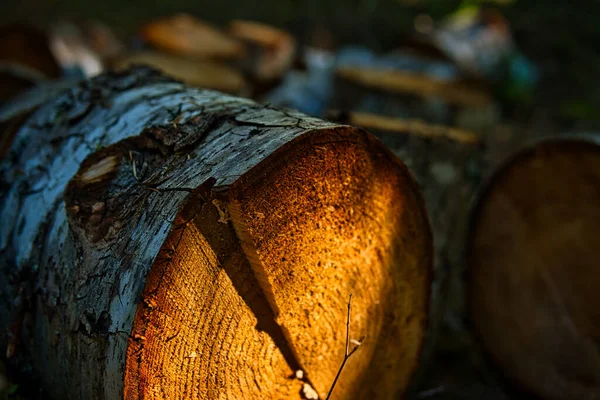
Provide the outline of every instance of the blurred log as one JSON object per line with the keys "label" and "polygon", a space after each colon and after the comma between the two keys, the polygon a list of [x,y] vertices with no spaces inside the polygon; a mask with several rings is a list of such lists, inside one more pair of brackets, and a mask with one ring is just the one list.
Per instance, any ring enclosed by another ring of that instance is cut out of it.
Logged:
{"label": "blurred log", "polygon": [[252,48],[255,48],[254,54],[250,54],[244,62],[249,65],[247,67],[253,77],[259,81],[272,81],[281,77],[292,66],[296,52],[296,41],[292,35],[284,31],[267,25],[252,21],[234,20],[229,24],[229,33],[233,36],[241,40],[249,45],[249,53],[252,53]]}
{"label": "blurred log", "polygon": [[465,144],[477,144],[481,143],[481,139],[480,135],[467,131],[461,129],[434,124],[429,124],[421,120],[413,119],[403,120],[403,119],[387,117],[375,114],[360,112],[341,113],[338,111],[330,111],[329,116],[335,120],[340,118],[349,124],[359,126],[365,129],[399,133],[419,136],[424,138],[439,139],[447,139]]}
{"label": "blurred log", "polygon": [[89,38],[87,38],[82,29],[73,23],[65,22],[54,24],[49,32],[49,45],[51,50],[62,69],[65,76],[74,77],[93,77],[103,72],[104,68],[103,62],[99,55],[91,47]]}
{"label": "blurred log", "polygon": [[492,102],[492,98],[487,94],[461,81],[450,81],[432,78],[421,74],[394,70],[388,70],[364,67],[339,67],[336,72],[340,77],[364,86],[370,88],[392,92],[405,93],[423,97],[437,97],[450,104],[460,106],[466,106],[478,108],[487,106]]}
{"label": "blurred log", "polygon": [[25,25],[10,25],[8,26],[0,27],[0,61],[8,63],[21,65],[37,71],[44,76],[50,78],[60,77],[61,69],[50,48],[48,37],[46,33],[33,27]]}
{"label": "blurred log", "polygon": [[589,137],[543,140],[512,157],[496,172],[483,191],[472,216],[468,245],[469,304],[472,325],[484,347],[503,375],[526,391],[542,398],[555,400],[600,398],[600,354],[598,350],[600,323],[596,298],[600,288],[600,271],[598,267],[598,250],[600,246],[600,147],[596,139]]}
{"label": "blurred log", "polygon": [[242,42],[224,33],[210,25],[192,16],[185,14],[180,14],[150,23],[142,27],[141,34],[146,41],[157,48],[177,55],[198,58],[237,59],[245,55],[245,47]]}
{"label": "blurred log", "polygon": [[355,111],[382,114],[392,117],[421,119],[432,123],[450,125],[471,130],[484,131],[497,122],[496,110],[491,95],[482,83],[462,79],[457,77],[444,79],[418,72],[375,66],[337,66],[332,108],[347,111]]}
{"label": "blurred log", "polygon": [[322,397],[329,389],[343,356],[348,295],[354,294],[350,337],[368,337],[346,366],[334,394],[336,398],[394,398],[406,389],[419,363],[427,325],[432,260],[431,235],[420,193],[407,168],[367,132],[209,91],[190,88],[144,68],[127,73],[103,75],[70,88],[38,109],[19,130],[7,162],[2,163],[0,251],[0,308],[1,344],[7,347],[11,363],[32,368],[52,398],[87,399],[281,398],[300,399],[303,386],[311,384]]}
{"label": "blurred log", "polygon": [[105,62],[112,60],[124,54],[127,50],[124,44],[116,34],[111,27],[99,21],[87,21],[85,25],[85,33],[89,45],[98,56]]}
{"label": "blurred log", "polygon": [[0,105],[1,105],[17,95],[32,87],[37,83],[45,80],[45,76],[38,71],[29,67],[20,64],[12,63],[0,63]]}
{"label": "blurred log", "polygon": [[48,78],[58,77],[60,73],[60,67],[50,49],[48,38],[44,32],[32,27],[24,25],[8,25],[0,28],[0,105],[44,80]]}
{"label": "blurred log", "polygon": [[197,60],[170,55],[147,51],[147,52],[136,53],[124,56],[117,59],[113,62],[113,67],[118,70],[126,69],[137,64],[143,64],[160,70],[167,74],[188,84],[194,86],[201,88],[217,90],[234,94],[241,94],[246,91],[247,85],[242,74],[230,67],[215,62],[204,60]]}

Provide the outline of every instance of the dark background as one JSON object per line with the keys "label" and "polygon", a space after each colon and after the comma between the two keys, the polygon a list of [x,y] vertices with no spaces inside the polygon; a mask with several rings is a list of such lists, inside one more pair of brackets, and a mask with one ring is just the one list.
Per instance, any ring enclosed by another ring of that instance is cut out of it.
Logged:
{"label": "dark background", "polygon": [[62,20],[82,21],[92,19],[105,22],[122,35],[132,34],[141,23],[178,12],[186,12],[217,24],[224,24],[235,17],[266,22],[285,29],[301,38],[317,27],[325,27],[333,33],[336,44],[364,44],[379,52],[394,48],[405,35],[414,32],[414,17],[425,12],[437,21],[465,4],[480,5],[499,9],[508,19],[518,46],[540,69],[540,81],[528,107],[516,116],[521,119],[549,117],[557,127],[565,129],[595,129],[600,126],[600,88],[597,77],[600,65],[600,1],[593,0],[575,1],[474,0],[468,1],[444,0],[277,0],[255,1],[233,0],[203,1],[175,0],[168,1],[116,0],[94,1],[62,0],[1,0],[0,5],[0,22],[28,21],[41,25]]}

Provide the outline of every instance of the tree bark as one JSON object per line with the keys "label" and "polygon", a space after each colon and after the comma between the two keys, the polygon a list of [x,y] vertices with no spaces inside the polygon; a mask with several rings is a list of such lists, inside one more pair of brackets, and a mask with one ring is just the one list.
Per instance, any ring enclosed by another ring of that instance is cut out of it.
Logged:
{"label": "tree bark", "polygon": [[600,355],[598,348],[600,325],[597,318],[599,285],[598,260],[600,213],[600,147],[595,137],[565,137],[543,140],[517,153],[497,169],[482,191],[472,216],[467,245],[469,312],[472,326],[489,357],[503,374],[520,389],[546,399],[600,399]]}
{"label": "tree bark", "polygon": [[418,187],[406,167],[367,132],[213,92],[190,88],[147,69],[137,69],[130,73],[108,74],[72,87],[34,111],[18,132],[2,168],[0,282],[0,326],[9,328],[1,339],[14,363],[33,369],[51,397],[72,399],[235,398],[299,398],[304,385],[310,385],[324,397],[343,358],[348,295],[354,295],[350,337],[368,336],[346,367],[334,394],[338,398],[363,397],[391,398],[405,391],[419,363],[427,323],[432,274],[431,234]]}

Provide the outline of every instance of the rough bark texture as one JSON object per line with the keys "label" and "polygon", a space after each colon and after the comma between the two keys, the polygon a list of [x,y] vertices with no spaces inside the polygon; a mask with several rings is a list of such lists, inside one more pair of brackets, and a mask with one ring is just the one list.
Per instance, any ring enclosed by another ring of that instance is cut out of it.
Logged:
{"label": "rough bark texture", "polygon": [[598,207],[600,200],[600,150],[597,139],[590,136],[586,138],[567,137],[542,141],[518,153],[497,170],[482,192],[473,213],[468,245],[469,308],[473,328],[488,354],[502,373],[521,389],[547,399],[600,399],[600,354],[598,350],[599,325],[597,316],[599,287],[598,260],[600,214]]}
{"label": "rough bark texture", "polygon": [[[53,398],[94,399],[181,398],[299,398],[303,386],[310,384],[322,395],[327,391],[343,355],[347,296],[355,294],[352,338],[368,334],[367,340],[348,364],[335,395],[389,398],[405,390],[418,364],[426,327],[431,277],[431,237],[420,194],[406,167],[366,132],[213,92],[192,89],[145,68],[128,74],[106,75],[74,86],[34,111],[22,126],[2,167],[0,307],[0,327],[10,327],[2,339],[12,358],[33,368]],[[296,368],[305,370],[304,379],[293,379]]]}

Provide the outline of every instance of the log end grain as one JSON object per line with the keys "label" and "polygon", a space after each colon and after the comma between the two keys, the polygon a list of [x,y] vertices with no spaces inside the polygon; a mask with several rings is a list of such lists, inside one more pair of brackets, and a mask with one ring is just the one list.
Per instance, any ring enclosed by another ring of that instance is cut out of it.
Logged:
{"label": "log end grain", "polygon": [[[20,344],[11,349],[15,364],[26,365],[52,398],[91,399],[273,398],[298,399],[305,393],[325,395],[344,356],[347,297],[354,295],[350,338],[368,337],[347,364],[334,396],[394,398],[407,387],[420,356],[427,320],[432,274],[431,232],[418,187],[405,166],[372,137],[363,131],[218,93],[186,87],[144,67],[123,73],[109,73],[61,90],[57,97],[38,108],[20,127],[10,151],[10,161],[1,165],[6,191],[0,197],[3,224],[0,234],[0,291],[0,326],[23,325]],[[13,300],[21,293],[31,294],[25,302]],[[0,335],[0,346],[11,345]]]}
{"label": "log end grain", "polygon": [[597,317],[599,304],[600,278],[597,253],[600,246],[600,146],[589,141],[565,139],[543,142],[517,155],[494,176],[481,197],[473,217],[468,249],[471,315],[473,326],[486,350],[505,375],[527,391],[547,399],[597,398],[600,394],[600,354],[598,347],[600,328]]}
{"label": "log end grain", "polygon": [[347,302],[350,294],[354,295],[350,337],[356,339],[366,335],[364,343],[345,367],[333,398],[391,398],[405,391],[418,365],[427,325],[432,267],[432,243],[427,216],[416,184],[407,169],[374,138],[352,127],[312,130],[280,148],[228,187],[193,197],[182,210],[150,273],[135,320],[127,355],[125,382],[125,399],[209,397],[250,398],[300,398],[304,386],[308,384],[324,399],[344,356]]}

